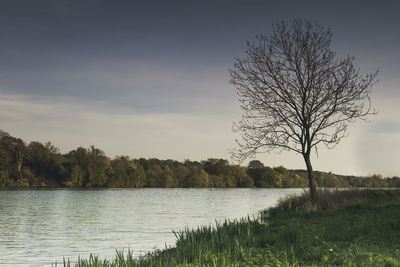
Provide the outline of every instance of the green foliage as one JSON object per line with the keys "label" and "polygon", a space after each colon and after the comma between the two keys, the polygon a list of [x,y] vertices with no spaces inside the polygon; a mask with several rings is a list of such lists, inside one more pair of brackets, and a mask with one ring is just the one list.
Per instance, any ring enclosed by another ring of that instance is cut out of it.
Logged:
{"label": "green foliage", "polygon": [[262,172],[261,175],[257,181],[258,186],[261,187],[267,187],[265,188],[272,187],[281,187],[282,185],[282,174],[269,167],[265,167]]}
{"label": "green foliage", "polygon": [[312,201],[309,195],[305,192],[301,195],[291,195],[279,200],[277,206],[265,212],[272,213],[277,213],[291,211],[303,211],[326,210],[336,209],[342,206],[352,204],[356,204],[369,198],[389,196],[396,195],[400,195],[400,190],[398,189],[387,190],[371,189],[322,189],[317,191],[316,202]]}
{"label": "green foliage", "polygon": [[[44,144],[37,142],[32,142],[27,145],[20,139],[11,136],[5,132],[0,130],[0,188],[27,187],[87,187],[121,187],[125,188],[158,187],[164,188],[173,187],[193,188],[214,187],[222,188],[245,187],[277,188],[308,187],[307,173],[303,170],[288,170],[282,166],[273,168],[266,166],[258,160],[251,161],[247,168],[238,165],[230,164],[227,160],[211,158],[201,162],[187,160],[180,162],[172,160],[146,159],[131,159],[127,156],[119,156],[112,160],[105,155],[102,150],[92,146],[88,148],[80,147],[65,154],[61,154],[57,148],[49,142]],[[385,178],[375,175],[368,177],[340,176],[331,173],[315,172],[316,183],[320,187],[400,187],[400,177]]]}
{"label": "green foliage", "polygon": [[189,167],[189,172],[187,176],[185,177],[183,187],[208,187],[208,182],[209,184],[208,178],[208,174],[199,166],[193,166]]}
{"label": "green foliage", "polygon": [[38,177],[44,182],[46,181],[50,183],[58,184],[62,183],[66,174],[66,170],[63,164],[65,160],[59,153],[58,149],[49,142],[43,145],[39,142],[31,142],[27,148],[25,163],[25,167],[28,167],[31,171],[33,175]]}
{"label": "green foliage", "polygon": [[68,153],[67,156],[70,162],[69,167],[71,175],[71,180],[65,183],[67,186],[78,187],[101,187],[105,186],[108,180],[110,174],[112,170],[110,160],[104,154],[101,150],[92,146],[88,149],[80,147]]}
{"label": "green foliage", "polygon": [[107,186],[112,187],[127,187],[138,188],[142,187],[146,185],[147,181],[146,173],[141,165],[137,164],[127,156],[120,156],[111,161],[112,172],[111,177]]}
{"label": "green foliage", "polygon": [[400,235],[398,224],[400,220],[400,191],[380,190],[350,190],[346,191],[327,191],[319,192],[319,197],[316,205],[310,209],[310,205],[307,200],[308,196],[293,197],[282,201],[275,207],[263,213],[263,219],[268,222],[270,227],[274,229],[273,233],[265,242],[277,249],[286,249],[290,246],[294,257],[301,259],[303,263],[319,265],[362,266],[397,266],[400,262],[400,247],[398,242]]}

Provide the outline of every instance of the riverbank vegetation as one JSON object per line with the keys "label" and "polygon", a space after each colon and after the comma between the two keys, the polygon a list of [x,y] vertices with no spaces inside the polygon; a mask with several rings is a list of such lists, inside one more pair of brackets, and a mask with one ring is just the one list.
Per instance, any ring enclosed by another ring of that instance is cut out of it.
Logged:
{"label": "riverbank vegetation", "polygon": [[[281,166],[277,167],[269,167],[257,160],[251,161],[247,167],[231,164],[226,159],[210,159],[198,162],[187,160],[183,162],[172,160],[146,159],[142,158],[132,159],[127,156],[119,156],[111,159],[105,155],[103,151],[92,146],[88,148],[79,147],[67,153],[63,154],[51,143],[32,142],[27,144],[19,138],[11,136],[7,133],[0,130],[0,188],[31,188],[54,187],[84,188],[121,187],[135,188],[146,187],[156,187],[167,188],[171,187],[190,188],[215,187],[221,188],[228,187],[249,187],[272,188],[307,187],[307,172],[303,170],[289,170]],[[318,187],[400,187],[400,177],[390,177],[384,178],[378,174],[368,177],[342,176],[331,173],[315,172],[315,181]]]}
{"label": "riverbank vegetation", "polygon": [[[276,207],[263,211],[259,218],[247,218],[231,222],[217,223],[214,227],[208,226],[202,226],[195,230],[186,229],[176,234],[177,238],[176,247],[154,252],[139,258],[134,258],[130,252],[125,256],[119,252],[113,260],[101,260],[94,255],[87,259],[79,259],[77,266],[400,266],[400,258],[400,190],[371,190],[327,191],[318,191],[318,201],[314,203],[310,200],[309,194],[304,194],[300,196],[292,196],[280,201]],[[63,266],[72,266],[66,261]]]}

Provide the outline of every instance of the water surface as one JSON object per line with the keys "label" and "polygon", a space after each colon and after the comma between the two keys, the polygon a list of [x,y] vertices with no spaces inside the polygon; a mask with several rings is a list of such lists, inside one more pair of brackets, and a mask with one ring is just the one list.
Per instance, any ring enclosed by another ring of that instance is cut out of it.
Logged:
{"label": "water surface", "polygon": [[119,189],[85,190],[58,189],[60,190],[0,190],[0,266],[47,266],[56,261],[60,262],[65,257],[75,261],[79,255],[86,258],[91,253],[97,254],[102,258],[115,256],[115,249],[131,249],[137,254],[175,244],[176,239],[171,230],[180,230],[186,227],[193,228],[202,225],[212,225],[219,221],[256,215],[258,211],[275,205],[278,199],[288,194],[300,193],[303,189],[143,189]]}

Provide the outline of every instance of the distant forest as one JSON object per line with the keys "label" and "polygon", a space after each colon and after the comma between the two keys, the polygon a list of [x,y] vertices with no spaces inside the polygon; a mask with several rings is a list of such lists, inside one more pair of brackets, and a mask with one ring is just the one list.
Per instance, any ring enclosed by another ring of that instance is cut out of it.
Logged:
{"label": "distant forest", "polygon": [[[172,160],[146,159],[142,158],[132,159],[127,156],[119,156],[111,159],[105,155],[103,151],[92,146],[88,148],[79,147],[65,154],[61,154],[59,150],[51,143],[32,142],[27,144],[22,140],[0,130],[0,188],[52,188],[56,187],[77,188],[101,188],[105,187],[126,188],[156,187],[163,188],[205,188],[209,187],[224,188],[246,187],[273,188],[307,187],[307,173],[303,170],[289,170],[281,166],[272,168],[265,166],[258,160],[251,161],[247,167],[231,164],[227,160],[211,158],[200,162],[187,160],[183,162]],[[345,176],[322,172],[315,172],[316,184],[320,187],[400,187],[400,177],[395,177],[382,178],[379,174],[368,177]]]}

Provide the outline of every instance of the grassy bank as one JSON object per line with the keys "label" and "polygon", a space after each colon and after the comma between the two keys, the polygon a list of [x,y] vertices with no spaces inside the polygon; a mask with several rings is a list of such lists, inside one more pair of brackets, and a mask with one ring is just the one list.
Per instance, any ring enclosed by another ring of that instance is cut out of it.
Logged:
{"label": "grassy bank", "polygon": [[[306,195],[284,199],[275,207],[262,212],[259,219],[247,218],[232,222],[225,222],[212,227],[201,227],[195,230],[186,229],[181,232],[175,233],[177,237],[176,247],[168,250],[157,251],[135,260],[131,254],[125,255],[119,252],[113,260],[102,260],[93,256],[88,259],[80,259],[76,266],[319,266],[323,265],[358,266],[400,266],[400,190],[362,190],[360,191],[319,191],[319,201],[313,205]],[[63,266],[70,266],[67,262]]]}

